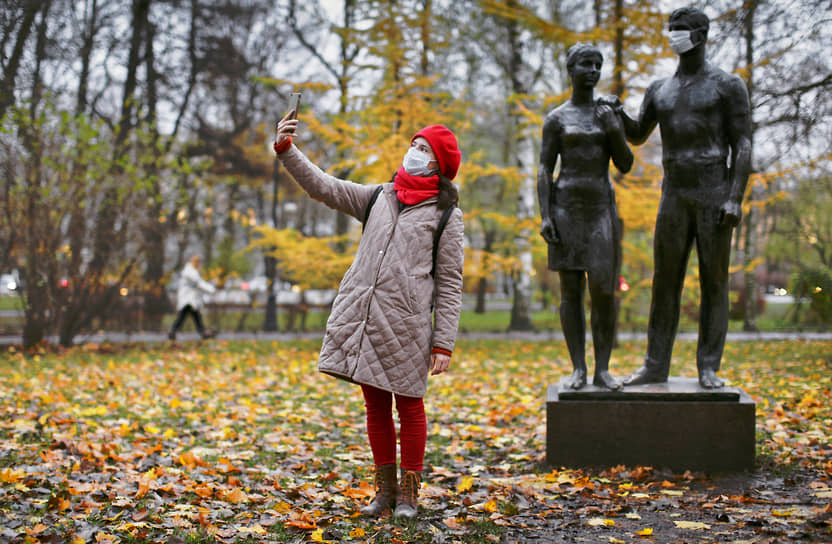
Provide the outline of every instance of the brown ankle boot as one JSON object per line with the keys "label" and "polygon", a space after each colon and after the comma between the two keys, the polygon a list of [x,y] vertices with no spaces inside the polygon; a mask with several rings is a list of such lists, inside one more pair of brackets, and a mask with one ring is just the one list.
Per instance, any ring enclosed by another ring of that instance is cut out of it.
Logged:
{"label": "brown ankle boot", "polygon": [[397,505],[393,516],[411,519],[416,518],[418,511],[418,494],[421,483],[421,476],[420,472],[402,470],[402,474],[398,492]]}
{"label": "brown ankle boot", "polygon": [[374,482],[376,493],[375,497],[370,504],[361,508],[360,510],[362,514],[371,515],[379,515],[388,509],[392,509],[395,503],[397,491],[396,470],[396,464],[392,463],[375,467]]}

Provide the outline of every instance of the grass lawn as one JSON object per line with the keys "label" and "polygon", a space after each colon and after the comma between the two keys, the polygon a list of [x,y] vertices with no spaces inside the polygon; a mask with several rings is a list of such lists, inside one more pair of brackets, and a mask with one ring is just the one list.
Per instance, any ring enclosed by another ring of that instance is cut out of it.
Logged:
{"label": "grass lawn", "polygon": [[[356,510],[372,495],[370,472],[371,458],[364,434],[363,407],[357,387],[316,372],[318,341],[184,343],[179,345],[93,346],[23,355],[11,349],[0,353],[0,541],[11,542],[517,542],[543,538],[547,542],[720,542],[740,540],[751,542],[829,541],[832,488],[832,395],[832,341],[737,343],[727,345],[721,376],[745,389],[757,403],[757,469],[750,475],[677,474],[649,467],[609,467],[603,471],[545,467],[545,387],[571,369],[561,342],[462,341],[457,345],[450,373],[432,378],[426,398],[428,440],[421,520],[413,522],[360,517]],[[613,353],[613,372],[621,376],[641,364],[643,342],[624,343]],[[693,341],[677,343],[674,375],[696,376]]]}

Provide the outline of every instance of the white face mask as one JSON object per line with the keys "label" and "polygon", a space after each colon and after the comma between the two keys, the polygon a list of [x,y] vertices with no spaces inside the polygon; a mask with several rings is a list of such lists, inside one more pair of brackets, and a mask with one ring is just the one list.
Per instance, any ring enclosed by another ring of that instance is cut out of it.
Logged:
{"label": "white face mask", "polygon": [[429,164],[432,160],[429,155],[411,146],[404,157],[402,164],[406,172],[411,175],[424,177],[431,175],[434,171],[429,168]]}
{"label": "white face mask", "polygon": [[689,51],[695,47],[695,46],[691,39],[691,30],[674,30],[669,32],[669,44],[672,50],[678,55],[680,55]]}

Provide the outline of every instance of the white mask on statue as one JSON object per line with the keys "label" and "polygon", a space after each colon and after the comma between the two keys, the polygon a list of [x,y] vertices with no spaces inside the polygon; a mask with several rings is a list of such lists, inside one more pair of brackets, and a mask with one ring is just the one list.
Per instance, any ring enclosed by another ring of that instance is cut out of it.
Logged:
{"label": "white mask on statue", "polygon": [[672,50],[678,55],[680,55],[689,51],[695,47],[695,46],[691,39],[691,30],[674,30],[669,32],[669,44]]}
{"label": "white mask on statue", "polygon": [[429,155],[411,146],[404,157],[402,164],[406,172],[411,175],[423,177],[431,175],[434,171],[429,168],[429,164],[432,160]]}

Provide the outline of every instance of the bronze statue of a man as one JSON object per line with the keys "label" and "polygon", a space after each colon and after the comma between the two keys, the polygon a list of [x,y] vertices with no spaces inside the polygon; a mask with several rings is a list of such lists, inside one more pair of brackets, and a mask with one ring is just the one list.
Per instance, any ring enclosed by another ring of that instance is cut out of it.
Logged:
{"label": "bronze statue of a man", "polygon": [[[591,324],[595,357],[594,385],[616,390],[622,386],[609,372],[608,367],[614,337],[617,258],[617,215],[613,189],[608,173],[610,158],[619,170],[626,173],[632,167],[633,155],[627,144],[622,123],[611,106],[599,104],[594,97],[594,90],[600,75],[602,56],[599,49],[591,45],[578,43],[568,49],[567,66],[572,85],[572,94],[568,101],[547,114],[542,131],[542,144],[538,174],[538,194],[542,223],[541,234],[548,243],[550,269],[559,271],[561,292],[560,319],[574,371],[568,382],[569,388],[578,389],[586,385],[584,293],[588,282],[591,299]],[[553,182],[553,172],[559,156],[561,162],[558,178]]]}
{"label": "bronze statue of a man", "polygon": [[655,228],[652,294],[648,325],[647,353],[644,365],[625,380],[625,385],[664,382],[668,379],[672,351],[680,314],[680,301],[689,254],[695,241],[699,264],[701,291],[697,364],[700,384],[706,388],[722,388],[723,382],[718,376],[727,330],[729,310],[728,277],[732,231],[741,219],[741,204],[750,171],[751,156],[749,99],[746,87],[740,78],[710,65],[705,59],[705,46],[709,28],[709,18],[699,9],[685,7],[673,11],[669,18],[670,46],[679,57],[678,69],[671,77],[653,82],[647,89],[637,120],[628,117],[616,99],[612,99],[623,122],[628,142],[638,145],[644,142],[658,123],[660,128],[664,174],[661,199]]}

